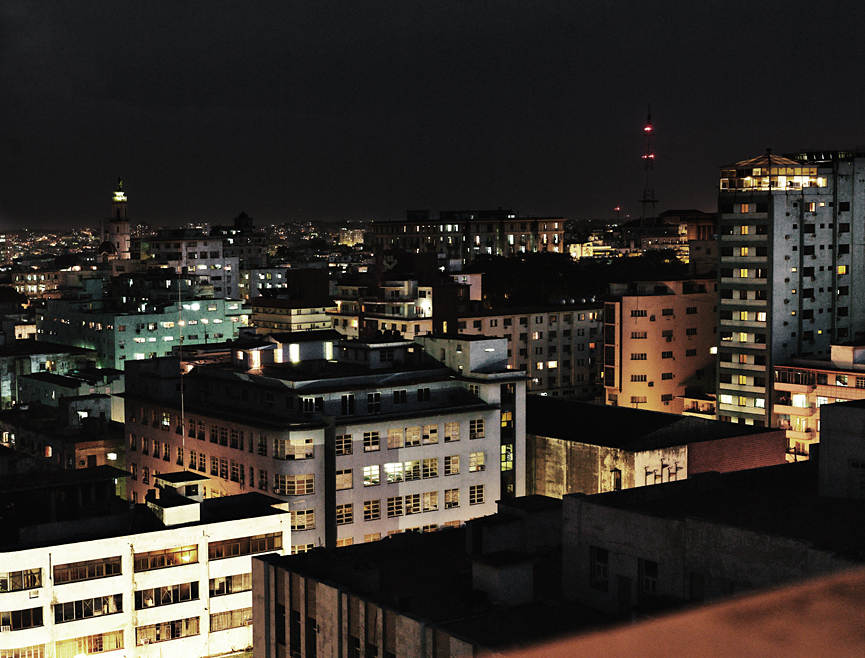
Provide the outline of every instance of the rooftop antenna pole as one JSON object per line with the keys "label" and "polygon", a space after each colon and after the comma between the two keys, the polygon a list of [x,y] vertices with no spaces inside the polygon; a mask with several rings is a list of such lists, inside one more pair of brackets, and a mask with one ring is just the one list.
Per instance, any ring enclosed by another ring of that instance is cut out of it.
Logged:
{"label": "rooftop antenna pole", "polygon": [[646,138],[646,150],[643,156],[645,175],[645,183],[641,203],[642,207],[641,222],[640,222],[642,228],[648,216],[654,215],[656,200],[654,194],[654,189],[650,189],[651,175],[653,168],[654,155],[651,144],[652,131],[650,104],[647,111],[647,121],[644,131]]}

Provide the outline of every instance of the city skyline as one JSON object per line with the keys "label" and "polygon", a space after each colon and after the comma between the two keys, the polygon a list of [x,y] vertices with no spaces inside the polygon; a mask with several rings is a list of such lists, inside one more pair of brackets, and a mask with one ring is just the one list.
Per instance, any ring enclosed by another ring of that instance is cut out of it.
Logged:
{"label": "city skyline", "polygon": [[130,219],[157,225],[196,221],[226,224],[243,210],[262,224],[299,220],[399,219],[407,209],[472,209],[509,207],[523,214],[588,218],[639,216],[643,184],[643,127],[648,103],[652,108],[656,157],[653,183],[659,211],[671,208],[715,209],[719,166],[761,154],[769,147],[779,154],[808,149],[849,149],[865,141],[859,109],[863,93],[851,82],[865,55],[855,30],[864,8],[846,3],[826,7],[796,0],[726,11],[699,3],[683,7],[618,3],[584,7],[564,2],[532,3],[504,2],[366,3],[362,8],[340,1],[313,8],[262,2],[251,8],[218,2],[206,12],[159,1],[144,7],[100,1],[87,8],[6,3],[0,13],[4,126],[0,131],[0,228],[94,225],[108,214],[107,198],[122,175],[131,200]]}

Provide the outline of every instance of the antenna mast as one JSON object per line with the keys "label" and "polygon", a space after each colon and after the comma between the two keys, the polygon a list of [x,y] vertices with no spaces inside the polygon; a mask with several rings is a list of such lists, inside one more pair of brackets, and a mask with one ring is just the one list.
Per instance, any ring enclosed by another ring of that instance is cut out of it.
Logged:
{"label": "antenna mast", "polygon": [[641,226],[643,226],[647,217],[654,216],[656,200],[654,194],[654,189],[650,188],[651,176],[653,169],[654,154],[651,147],[652,131],[650,104],[647,111],[647,121],[644,131],[646,138],[646,149],[645,153],[642,157],[644,161],[645,179],[644,188],[641,203],[642,207],[641,222]]}

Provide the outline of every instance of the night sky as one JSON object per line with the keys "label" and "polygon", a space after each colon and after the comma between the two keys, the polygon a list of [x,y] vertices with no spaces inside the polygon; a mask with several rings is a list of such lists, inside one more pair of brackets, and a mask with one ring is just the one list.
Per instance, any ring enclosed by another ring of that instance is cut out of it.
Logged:
{"label": "night sky", "polygon": [[242,2],[157,0],[1,1],[0,6],[0,228],[95,225],[110,212],[110,198],[118,176],[124,177],[131,219],[159,225],[195,221],[227,223],[244,210],[260,224],[297,220],[398,218],[409,208],[456,209],[509,207],[521,212],[579,219],[614,216],[613,207],[639,217],[646,105],[652,103],[657,208],[715,208],[718,166],[764,153],[865,146],[865,37],[865,4],[861,0],[737,2],[478,0],[293,0]]}

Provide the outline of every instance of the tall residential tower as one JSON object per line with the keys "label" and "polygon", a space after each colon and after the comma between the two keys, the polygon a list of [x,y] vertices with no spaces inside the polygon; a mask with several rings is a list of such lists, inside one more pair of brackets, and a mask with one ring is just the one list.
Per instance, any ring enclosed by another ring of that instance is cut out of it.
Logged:
{"label": "tall residential tower", "polygon": [[865,329],[865,308],[852,303],[863,289],[865,270],[865,153],[843,152],[805,153],[782,157],[770,153],[721,168],[718,217],[720,260],[719,284],[718,383],[719,419],[755,425],[775,425],[784,418],[772,418],[773,366],[787,363],[792,357],[829,357],[831,344],[851,341]]}

